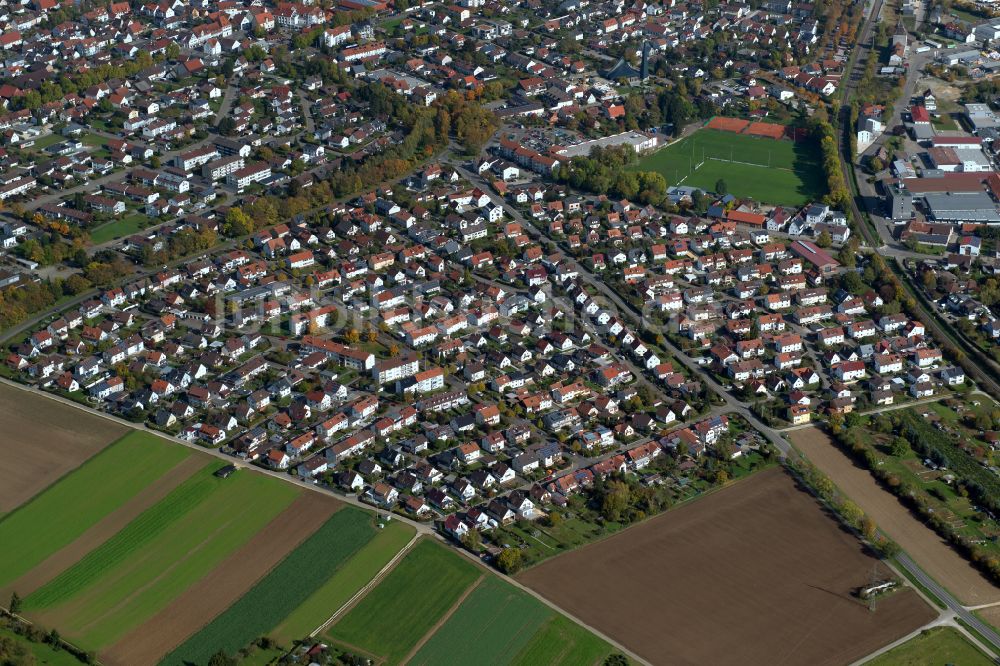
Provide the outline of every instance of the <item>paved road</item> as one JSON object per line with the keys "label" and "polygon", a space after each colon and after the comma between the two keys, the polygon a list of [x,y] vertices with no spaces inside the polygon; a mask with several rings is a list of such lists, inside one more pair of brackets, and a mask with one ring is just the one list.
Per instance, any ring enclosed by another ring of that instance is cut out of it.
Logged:
{"label": "paved road", "polygon": [[915,579],[922,585],[929,590],[953,612],[960,619],[973,629],[988,642],[994,650],[1000,650],[1000,634],[993,627],[981,620],[967,609],[945,589],[924,572],[905,552],[901,552],[896,558],[900,565]]}

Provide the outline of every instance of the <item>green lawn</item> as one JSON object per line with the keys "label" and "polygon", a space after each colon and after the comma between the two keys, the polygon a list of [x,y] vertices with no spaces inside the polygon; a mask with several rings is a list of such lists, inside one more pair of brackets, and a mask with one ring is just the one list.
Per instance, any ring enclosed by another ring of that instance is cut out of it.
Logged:
{"label": "green lawn", "polygon": [[163,665],[204,664],[220,649],[233,654],[273,628],[296,609],[346,561],[374,536],[375,532],[371,515],[364,511],[348,507],[338,511],[312,535],[294,550],[266,576],[224,612],[182,644],[162,661]]}
{"label": "green lawn", "polygon": [[64,650],[56,650],[47,644],[32,642],[5,627],[0,627],[0,643],[11,641],[15,644],[23,646],[24,650],[35,659],[31,662],[25,662],[14,660],[1,663],[17,666],[23,663],[29,663],[35,666],[81,666],[82,662],[77,659],[74,655]]}
{"label": "green lawn", "polygon": [[[226,479],[208,478],[212,488],[195,506],[159,530],[151,521],[133,529],[134,523],[125,529],[132,538],[143,542],[138,548],[125,547],[129,554],[114,565],[103,569],[80,591],[45,612],[45,617],[52,617],[62,632],[86,649],[99,649],[112,644],[128,632],[152,617],[186,589],[207,575],[228,556],[248,541],[294,500],[301,491],[289,484],[259,474],[241,473]],[[142,527],[155,531],[154,535],[142,534]]]}
{"label": "green lawn", "polygon": [[516,666],[584,666],[598,664],[612,651],[611,646],[604,641],[560,614],[553,614],[552,618],[532,638],[516,657],[513,662]]}
{"label": "green lawn", "polygon": [[472,563],[432,540],[426,539],[421,541],[377,587],[368,594],[326,634],[329,638],[382,657],[390,663],[399,663],[420,640],[449,609],[480,574],[480,570]]}
{"label": "green lawn", "polygon": [[538,631],[555,612],[536,599],[494,576],[489,576],[480,583],[444,624],[421,648],[408,664],[423,666],[448,663],[508,664],[515,658]]}
{"label": "green lawn", "polygon": [[93,229],[90,233],[91,243],[98,245],[119,238],[125,237],[136,233],[142,230],[150,219],[140,211],[133,214],[101,225]]}
{"label": "green lawn", "polygon": [[86,133],[80,139],[81,143],[87,146],[94,147],[104,148],[108,146],[110,139],[96,134]]}
{"label": "green lawn", "polygon": [[38,138],[30,149],[37,151],[42,151],[49,147],[65,140],[65,137],[54,133]]}
{"label": "green lawn", "polygon": [[391,521],[347,561],[320,587],[274,629],[269,635],[280,644],[285,645],[307,636],[327,620],[334,612],[345,604],[362,588],[408,543],[415,533],[415,528],[398,521]]}
{"label": "green lawn", "polygon": [[882,655],[868,662],[868,666],[944,666],[951,663],[957,666],[988,666],[993,662],[969,642],[956,629],[949,627],[936,627],[923,632],[918,636]]}
{"label": "green lawn", "polygon": [[801,205],[821,198],[826,192],[825,179],[817,148],[813,143],[761,138],[709,129],[702,129],[678,142],[644,157],[632,169],[660,172],[671,186],[681,184],[714,191],[718,180],[725,179],[729,193],[743,197],[751,197],[762,202],[784,205]]}
{"label": "green lawn", "polygon": [[70,543],[108,514],[131,499],[147,486],[192,453],[189,449],[172,444],[149,433],[134,431],[109,446],[26,504],[5,516],[0,523],[0,587],[9,584],[36,566],[56,551]]}

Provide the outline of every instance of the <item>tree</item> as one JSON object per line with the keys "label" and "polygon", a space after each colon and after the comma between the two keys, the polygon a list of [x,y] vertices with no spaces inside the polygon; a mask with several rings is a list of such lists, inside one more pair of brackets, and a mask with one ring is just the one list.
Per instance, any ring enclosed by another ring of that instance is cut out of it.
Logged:
{"label": "tree", "polygon": [[373,343],[377,340],[378,336],[377,331],[372,328],[368,328],[365,334],[365,338],[369,343]]}
{"label": "tree", "polygon": [[219,650],[208,660],[208,666],[238,666],[238,659],[231,656],[223,650]]}
{"label": "tree", "polygon": [[223,226],[223,231],[226,236],[233,237],[247,235],[253,232],[254,227],[252,219],[240,208],[235,206],[228,209]]}
{"label": "tree", "polygon": [[606,520],[616,522],[620,520],[629,503],[630,493],[628,486],[624,482],[618,481],[611,481],[607,486],[604,493],[601,504],[601,513]]}
{"label": "tree", "polygon": [[360,340],[360,334],[356,329],[352,327],[346,331],[345,335],[345,339],[348,344],[357,344]]}
{"label": "tree", "polygon": [[177,60],[181,53],[179,44],[173,41],[166,47],[166,55],[169,60]]}
{"label": "tree", "polygon": [[823,230],[817,239],[816,243],[819,247],[823,248],[827,248],[831,246],[832,242],[832,238],[828,230]]}
{"label": "tree", "polygon": [[721,196],[728,194],[728,187],[726,181],[721,178],[716,181],[715,187],[715,193]]}
{"label": "tree", "polygon": [[613,653],[606,657],[602,666],[629,666],[629,660],[625,655],[618,653]]}
{"label": "tree", "polygon": [[520,549],[516,548],[506,548],[500,554],[497,559],[497,564],[501,571],[509,575],[516,574],[523,567],[523,559]]}
{"label": "tree", "polygon": [[897,457],[901,457],[905,455],[911,450],[908,442],[905,438],[900,436],[893,439],[890,445],[890,449],[889,450],[892,455]]}
{"label": "tree", "polygon": [[12,592],[9,604],[9,609],[8,609],[11,614],[17,614],[21,611],[22,603],[21,597],[16,592]]}
{"label": "tree", "polygon": [[462,540],[463,545],[472,552],[479,552],[481,545],[481,535],[479,531],[475,529],[471,529],[463,535]]}

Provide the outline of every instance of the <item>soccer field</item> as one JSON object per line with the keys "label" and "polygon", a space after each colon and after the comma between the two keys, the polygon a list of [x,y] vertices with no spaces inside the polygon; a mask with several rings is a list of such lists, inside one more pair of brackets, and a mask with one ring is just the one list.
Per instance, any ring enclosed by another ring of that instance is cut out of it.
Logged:
{"label": "soccer field", "polygon": [[719,178],[725,180],[729,193],[742,197],[749,197],[764,203],[780,205],[799,206],[822,197],[826,192],[825,179],[817,148],[813,143],[762,138],[708,129],[702,129],[680,141],[647,156],[640,160],[634,169],[660,172],[670,185],[687,185],[713,191]]}

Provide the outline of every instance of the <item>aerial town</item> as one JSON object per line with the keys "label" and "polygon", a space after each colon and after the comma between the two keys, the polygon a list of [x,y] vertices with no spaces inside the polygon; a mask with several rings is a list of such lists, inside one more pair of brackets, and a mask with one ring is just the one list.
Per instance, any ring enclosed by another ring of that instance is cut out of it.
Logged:
{"label": "aerial town", "polygon": [[[0,557],[0,656],[15,664],[49,663],[46,649],[98,664],[470,663],[621,664],[993,664],[1000,653],[1000,92],[1000,14],[988,0],[746,1],[418,0],[75,2],[25,0],[0,13],[0,423],[9,470],[0,472],[0,542],[24,544]],[[933,649],[948,660],[912,661]]]}

